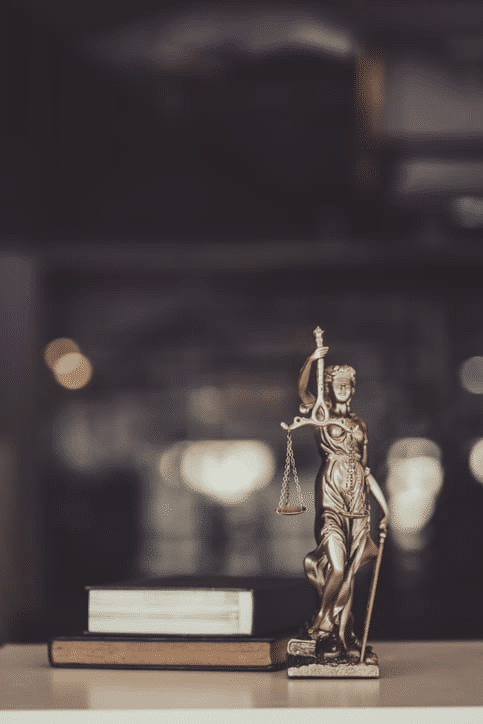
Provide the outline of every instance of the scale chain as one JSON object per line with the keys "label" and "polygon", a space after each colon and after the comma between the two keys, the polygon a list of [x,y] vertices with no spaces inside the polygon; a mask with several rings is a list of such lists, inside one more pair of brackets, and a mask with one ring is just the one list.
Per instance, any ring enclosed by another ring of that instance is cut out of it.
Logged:
{"label": "scale chain", "polygon": [[298,477],[293,450],[292,434],[290,430],[287,430],[287,449],[280,500],[279,505],[281,507],[289,505],[290,491],[290,473],[292,473],[293,478],[297,492],[298,502],[301,506],[303,504],[302,493]]}

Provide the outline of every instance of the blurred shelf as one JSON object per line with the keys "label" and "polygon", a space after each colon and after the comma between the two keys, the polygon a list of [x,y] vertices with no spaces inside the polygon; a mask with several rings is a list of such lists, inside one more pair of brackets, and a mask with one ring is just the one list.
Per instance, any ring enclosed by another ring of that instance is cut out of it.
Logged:
{"label": "blurred shelf", "polygon": [[322,269],[350,269],[375,272],[392,269],[402,272],[434,271],[450,269],[456,271],[483,265],[483,239],[467,243],[450,241],[432,247],[409,240],[370,241],[362,240],[254,242],[195,242],[121,243],[101,242],[69,243],[47,246],[39,256],[46,271],[52,273],[79,273],[111,275],[121,273],[157,274],[175,271],[184,272],[293,272],[298,268],[318,272]]}

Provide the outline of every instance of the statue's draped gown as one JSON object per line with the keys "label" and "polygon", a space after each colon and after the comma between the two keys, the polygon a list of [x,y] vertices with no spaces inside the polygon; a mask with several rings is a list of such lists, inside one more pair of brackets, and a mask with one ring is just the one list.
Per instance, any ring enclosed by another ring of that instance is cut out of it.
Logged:
{"label": "statue's draped gown", "polygon": [[325,461],[317,475],[315,493],[316,506],[315,535],[318,546],[309,556],[317,560],[317,577],[322,587],[329,571],[330,562],[328,554],[328,545],[330,540],[336,540],[344,552],[344,577],[331,615],[336,623],[339,619],[342,611],[346,607],[348,616],[352,600],[354,577],[359,568],[377,555],[377,549],[370,536],[370,524],[368,490],[362,459],[365,435],[362,425],[355,414],[350,414],[347,418],[340,418],[341,425],[337,424],[337,418],[333,418],[326,427],[318,427],[315,432]]}

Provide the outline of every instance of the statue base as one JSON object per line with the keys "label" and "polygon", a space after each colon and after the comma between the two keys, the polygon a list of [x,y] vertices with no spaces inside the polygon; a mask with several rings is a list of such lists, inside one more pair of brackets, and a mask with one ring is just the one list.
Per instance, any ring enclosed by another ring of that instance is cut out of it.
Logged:
{"label": "statue base", "polygon": [[379,670],[378,659],[370,647],[367,647],[364,662],[360,662],[358,652],[341,652],[335,655],[326,653],[317,649],[317,642],[313,640],[293,638],[288,642],[287,653],[287,672],[289,678],[379,678],[380,674]]}

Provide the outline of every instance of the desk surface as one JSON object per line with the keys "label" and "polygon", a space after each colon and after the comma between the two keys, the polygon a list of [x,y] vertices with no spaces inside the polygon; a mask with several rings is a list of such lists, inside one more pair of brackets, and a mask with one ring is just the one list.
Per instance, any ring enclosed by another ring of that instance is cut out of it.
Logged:
{"label": "desk surface", "polygon": [[243,709],[292,708],[465,707],[483,707],[483,642],[468,641],[464,642],[381,642],[374,645],[380,660],[381,676],[380,680],[354,680],[288,679],[285,671],[271,672],[214,672],[71,669],[49,667],[46,645],[7,645],[0,649],[0,716],[2,710],[130,710]]}

